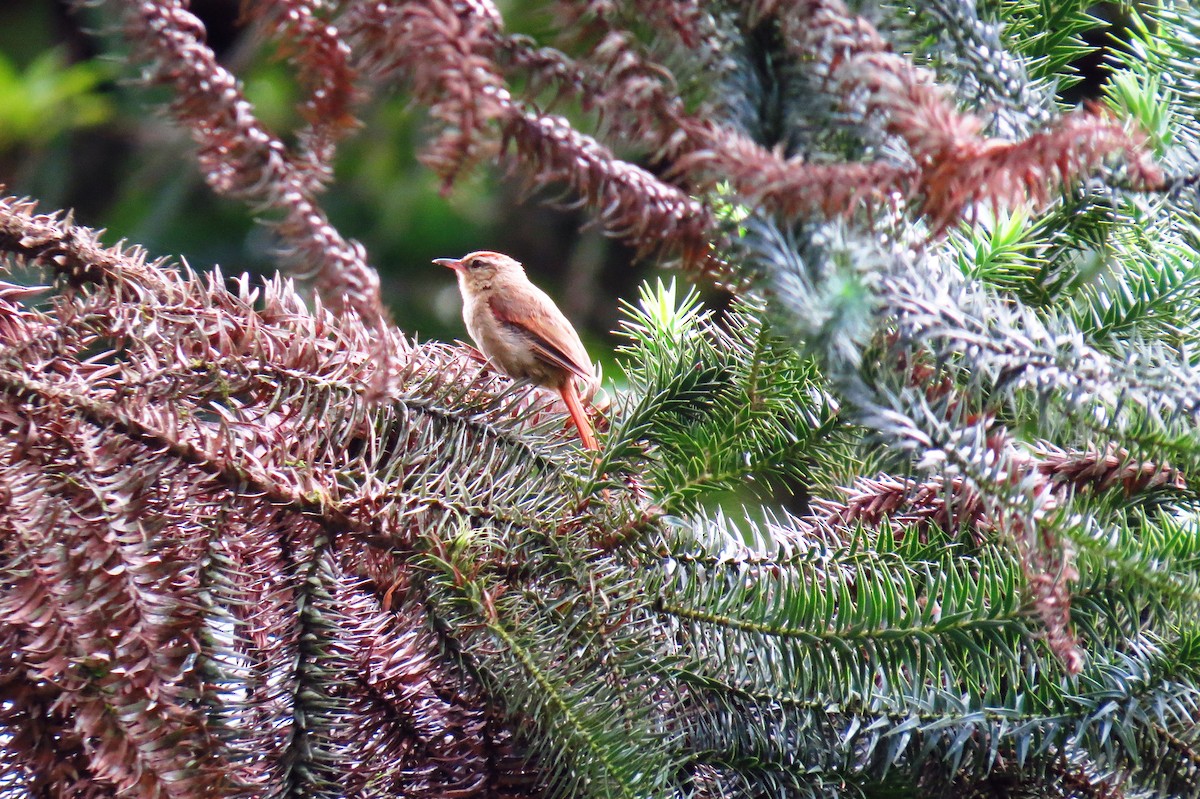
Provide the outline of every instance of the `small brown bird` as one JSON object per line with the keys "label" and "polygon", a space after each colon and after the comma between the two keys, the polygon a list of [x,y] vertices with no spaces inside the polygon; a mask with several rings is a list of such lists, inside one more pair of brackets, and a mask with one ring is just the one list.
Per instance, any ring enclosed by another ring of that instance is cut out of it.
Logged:
{"label": "small brown bird", "polygon": [[594,450],[599,448],[590,422],[582,406],[575,379],[581,380],[589,393],[594,390],[596,379],[592,363],[576,331],[550,298],[527,278],[521,263],[505,255],[489,251],[477,251],[458,259],[440,258],[433,262],[455,270],[464,304],[463,317],[470,335],[482,352],[507,375],[559,391],[585,447]]}

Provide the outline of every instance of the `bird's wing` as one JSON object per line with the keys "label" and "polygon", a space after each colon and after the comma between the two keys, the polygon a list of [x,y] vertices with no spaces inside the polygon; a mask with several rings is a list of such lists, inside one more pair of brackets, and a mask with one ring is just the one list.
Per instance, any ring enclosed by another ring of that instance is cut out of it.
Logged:
{"label": "bird's wing", "polygon": [[487,301],[497,319],[526,338],[538,357],[578,376],[587,383],[595,380],[588,356],[573,329],[564,317],[545,307],[537,307],[530,313],[518,314],[509,300],[493,294]]}

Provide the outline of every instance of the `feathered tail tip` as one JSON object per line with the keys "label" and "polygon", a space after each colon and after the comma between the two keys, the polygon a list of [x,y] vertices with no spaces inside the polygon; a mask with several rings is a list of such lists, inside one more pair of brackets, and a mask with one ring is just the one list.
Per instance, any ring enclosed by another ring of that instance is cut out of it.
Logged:
{"label": "feathered tail tip", "polygon": [[573,379],[568,379],[560,389],[560,393],[567,406],[571,418],[579,433],[581,441],[585,449],[592,450],[598,450],[599,446],[594,434],[593,428],[583,407]]}

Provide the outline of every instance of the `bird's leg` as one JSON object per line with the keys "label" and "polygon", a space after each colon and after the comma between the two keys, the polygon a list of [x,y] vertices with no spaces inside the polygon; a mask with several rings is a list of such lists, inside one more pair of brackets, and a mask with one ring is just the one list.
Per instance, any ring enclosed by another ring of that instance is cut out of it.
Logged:
{"label": "bird's leg", "polygon": [[599,446],[593,432],[591,424],[583,407],[577,391],[573,377],[568,377],[559,389],[560,394],[566,405],[572,420],[577,428],[582,442],[585,448],[591,450],[598,450]]}

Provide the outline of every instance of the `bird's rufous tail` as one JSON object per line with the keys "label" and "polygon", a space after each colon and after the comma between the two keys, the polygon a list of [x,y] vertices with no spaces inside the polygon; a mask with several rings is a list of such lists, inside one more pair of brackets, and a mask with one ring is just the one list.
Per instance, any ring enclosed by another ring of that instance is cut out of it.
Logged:
{"label": "bird's rufous tail", "polygon": [[559,389],[562,397],[567,407],[572,420],[577,428],[582,442],[586,449],[595,450],[599,449],[592,427],[580,400],[573,377],[569,377]]}

